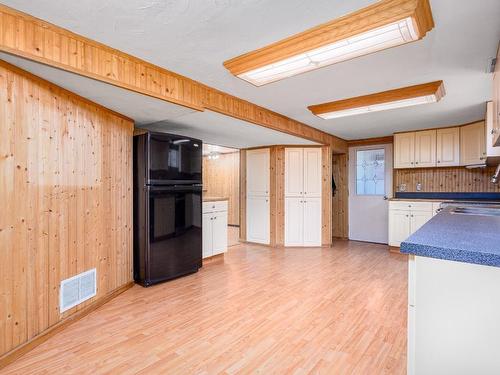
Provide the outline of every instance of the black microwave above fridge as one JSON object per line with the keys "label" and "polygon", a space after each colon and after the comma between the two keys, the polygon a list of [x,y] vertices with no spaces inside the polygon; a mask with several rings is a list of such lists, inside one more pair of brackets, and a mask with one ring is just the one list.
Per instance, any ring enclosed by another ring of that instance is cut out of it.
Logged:
{"label": "black microwave above fridge", "polygon": [[163,185],[186,184],[202,184],[202,142],[199,140],[183,136],[161,133],[149,132],[136,137],[134,145],[137,162],[141,170],[136,171],[138,179],[144,181],[144,185]]}

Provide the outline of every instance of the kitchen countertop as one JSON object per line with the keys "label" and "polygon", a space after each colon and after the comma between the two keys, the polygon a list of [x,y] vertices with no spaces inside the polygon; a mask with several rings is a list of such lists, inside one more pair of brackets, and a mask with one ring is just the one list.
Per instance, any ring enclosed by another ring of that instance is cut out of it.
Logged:
{"label": "kitchen countertop", "polygon": [[222,201],[226,201],[230,199],[228,197],[224,197],[208,196],[203,196],[202,199],[203,202],[207,202]]}
{"label": "kitchen countertop", "polygon": [[419,256],[484,265],[500,267],[500,216],[486,216],[455,214],[451,213],[454,207],[448,207],[434,217],[401,244],[400,249],[401,253],[411,254]]}

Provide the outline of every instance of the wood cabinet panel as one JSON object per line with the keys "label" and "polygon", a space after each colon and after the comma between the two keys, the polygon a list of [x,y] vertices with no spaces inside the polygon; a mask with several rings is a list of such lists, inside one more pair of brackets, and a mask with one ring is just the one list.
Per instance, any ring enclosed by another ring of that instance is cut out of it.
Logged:
{"label": "wood cabinet panel", "polygon": [[427,131],[423,131],[415,132],[415,162],[414,167],[432,167],[436,166],[436,130],[429,130]]}
{"label": "wood cabinet panel", "polygon": [[409,133],[400,133],[394,134],[394,168],[413,168],[415,160],[415,135],[414,131]]}
{"label": "wood cabinet panel", "polygon": [[[0,64],[0,193],[3,206],[0,218],[0,273],[1,277],[0,356],[30,341],[65,319],[109,295],[132,281],[132,146],[133,122],[126,118],[1,61]],[[60,281],[92,268],[97,268],[97,296],[61,314],[59,310],[59,291]]]}
{"label": "wood cabinet panel", "polygon": [[486,138],[484,121],[483,121],[460,127],[460,151],[461,165],[468,166],[466,165],[484,164],[486,157]]}
{"label": "wood cabinet panel", "polygon": [[436,153],[437,155],[436,166],[442,167],[449,166],[456,166],[460,165],[460,127],[455,127],[453,128],[449,128],[437,129],[436,146]]}
{"label": "wood cabinet panel", "polygon": [[303,241],[303,246],[321,246],[321,198],[313,198],[307,197],[304,199],[303,220],[304,224],[303,225],[304,230]]}

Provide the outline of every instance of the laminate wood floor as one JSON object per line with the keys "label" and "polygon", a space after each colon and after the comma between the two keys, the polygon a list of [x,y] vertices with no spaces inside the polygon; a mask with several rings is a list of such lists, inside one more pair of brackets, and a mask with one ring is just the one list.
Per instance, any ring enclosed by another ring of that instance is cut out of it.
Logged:
{"label": "laminate wood floor", "polygon": [[277,249],[245,244],[233,246],[224,257],[209,262],[196,274],[149,288],[134,287],[53,337],[0,372],[6,374],[317,374],[404,374],[406,366],[407,263],[404,255],[388,253],[387,246],[337,240],[333,248],[303,248]]}

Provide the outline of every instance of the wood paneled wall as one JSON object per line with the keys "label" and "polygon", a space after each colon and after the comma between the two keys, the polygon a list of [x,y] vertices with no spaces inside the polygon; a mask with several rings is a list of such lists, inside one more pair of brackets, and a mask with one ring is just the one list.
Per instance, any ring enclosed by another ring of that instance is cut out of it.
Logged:
{"label": "wood paneled wall", "polygon": [[[0,218],[0,361],[11,351],[29,342],[63,320],[103,298],[132,280],[132,140],[133,124],[130,120],[0,61],[0,199],[2,203]],[[61,314],[59,310],[59,288],[61,280],[93,268],[97,269],[97,296],[88,301]]]}
{"label": "wood paneled wall", "polygon": [[333,237],[342,238],[348,238],[348,154],[343,154],[341,155],[333,155],[333,174],[336,185],[336,191],[332,201],[332,227]]}
{"label": "wood paneled wall", "polygon": [[330,145],[336,153],[346,152],[348,143],[344,140],[265,108],[215,89],[127,54],[11,8],[0,3],[0,50],[49,65],[133,91],[201,111],[207,109],[269,128],[325,144]]}
{"label": "wood paneled wall", "polygon": [[239,152],[232,152],[234,153],[221,154],[218,159],[210,159],[206,156],[203,157],[203,187],[205,196],[220,197],[225,197],[229,199],[228,206],[228,224],[239,226],[239,204],[240,190],[239,192],[240,180],[239,172],[240,166],[240,161]]}
{"label": "wood paneled wall", "polygon": [[438,168],[394,169],[394,192],[398,191],[397,188],[400,184],[406,184],[406,191],[411,192],[415,192],[417,183],[422,183],[422,191],[429,192],[500,192],[500,185],[490,183],[490,179],[495,171],[495,167],[467,169],[463,167],[442,167]]}

